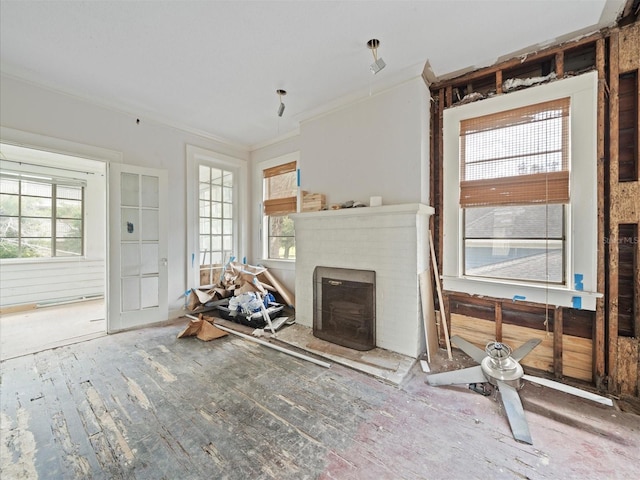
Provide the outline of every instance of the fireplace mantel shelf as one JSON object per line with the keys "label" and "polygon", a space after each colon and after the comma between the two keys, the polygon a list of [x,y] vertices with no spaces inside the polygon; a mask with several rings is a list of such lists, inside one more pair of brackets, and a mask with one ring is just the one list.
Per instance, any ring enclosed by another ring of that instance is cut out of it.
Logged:
{"label": "fireplace mantel shelf", "polygon": [[312,212],[308,212],[298,213],[289,215],[295,219],[318,218],[324,217],[347,216],[366,216],[375,215],[398,214],[417,213],[415,214],[433,215],[435,211],[433,207],[419,203],[413,203],[409,204],[386,205],[375,207],[364,207],[348,208],[333,210],[327,210]]}

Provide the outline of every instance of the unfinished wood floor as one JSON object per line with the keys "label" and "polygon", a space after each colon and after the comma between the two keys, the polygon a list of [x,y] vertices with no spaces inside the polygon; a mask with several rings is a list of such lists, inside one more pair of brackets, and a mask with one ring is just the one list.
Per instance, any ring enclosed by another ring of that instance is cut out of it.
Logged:
{"label": "unfinished wood floor", "polygon": [[182,321],[170,325],[122,333],[4,361],[1,365],[1,478],[8,479],[375,479],[464,479],[471,478],[590,479],[638,478],[639,417],[538,387],[525,387],[523,393],[534,446],[514,442],[499,402],[462,388],[439,388],[427,386],[417,365],[402,386],[394,386],[339,365],[326,369],[230,335],[205,344],[195,338],[175,339],[186,323]]}

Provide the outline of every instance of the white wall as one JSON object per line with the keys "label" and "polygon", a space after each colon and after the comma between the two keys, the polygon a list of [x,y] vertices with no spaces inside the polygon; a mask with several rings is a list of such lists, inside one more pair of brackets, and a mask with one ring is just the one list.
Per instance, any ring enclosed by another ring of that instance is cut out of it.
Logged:
{"label": "white wall", "polygon": [[325,193],[329,204],[355,200],[368,204],[370,196],[382,196],[383,204],[428,203],[428,185],[429,95],[428,88],[419,76],[398,86],[367,98],[357,103],[301,123],[301,189],[314,193]]}
{"label": "white wall", "polygon": [[[354,103],[302,122],[300,128],[300,134],[269,146],[254,150],[251,154],[252,188],[251,209],[253,226],[260,225],[261,175],[258,168],[260,163],[294,152],[300,152],[301,188],[313,193],[325,193],[328,204],[356,200],[368,204],[370,196],[382,196],[384,205],[429,202],[429,90],[420,76],[402,84]],[[261,259],[260,231],[254,230],[251,239],[252,262],[265,264],[292,292],[295,287],[295,264]]]}
{"label": "white wall", "polygon": [[121,152],[123,163],[140,166],[166,169],[170,178],[169,211],[170,236],[169,241],[169,304],[170,316],[178,316],[183,303],[182,295],[188,287],[186,279],[187,254],[186,249],[186,169],[185,152],[187,143],[248,161],[248,152],[238,147],[234,147],[152,121],[140,116],[140,123],[135,123],[138,116],[102,106],[93,102],[37,86],[3,75],[0,84],[0,123],[5,127]]}

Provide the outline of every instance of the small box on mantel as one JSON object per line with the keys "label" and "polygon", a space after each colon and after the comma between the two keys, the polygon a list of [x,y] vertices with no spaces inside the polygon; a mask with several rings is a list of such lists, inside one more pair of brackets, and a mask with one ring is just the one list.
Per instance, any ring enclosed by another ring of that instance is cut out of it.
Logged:
{"label": "small box on mantel", "polygon": [[326,198],[324,194],[310,193],[304,193],[302,201],[302,212],[308,212],[324,210],[326,207]]}

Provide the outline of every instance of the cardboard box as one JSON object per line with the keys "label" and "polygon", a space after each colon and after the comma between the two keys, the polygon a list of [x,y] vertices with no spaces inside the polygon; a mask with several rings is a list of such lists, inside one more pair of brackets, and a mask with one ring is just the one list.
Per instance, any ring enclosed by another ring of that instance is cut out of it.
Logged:
{"label": "cardboard box", "polygon": [[324,210],[326,207],[326,198],[324,194],[311,193],[303,195],[302,204],[302,212],[308,212]]}

